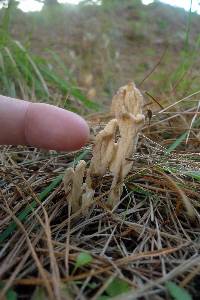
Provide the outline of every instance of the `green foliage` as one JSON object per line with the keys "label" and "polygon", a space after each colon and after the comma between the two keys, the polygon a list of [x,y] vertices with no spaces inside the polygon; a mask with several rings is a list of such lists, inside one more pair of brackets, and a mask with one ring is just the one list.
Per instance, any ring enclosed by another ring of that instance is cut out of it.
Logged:
{"label": "green foliage", "polygon": [[14,9],[16,9],[18,2],[14,0],[8,0],[10,1],[6,1],[2,2],[6,5],[6,2],[9,2],[7,3],[7,7],[4,11],[4,12],[1,24],[0,23],[1,28],[1,32],[2,36],[0,37],[4,37],[9,34],[10,25],[11,21],[11,19]]}
{"label": "green foliage", "polygon": [[158,26],[161,31],[165,31],[168,27],[169,25],[167,21],[168,20],[162,20],[164,19],[159,18],[157,21]]}
{"label": "green foliage", "polygon": [[[40,99],[43,101],[55,103],[55,94],[59,95],[60,98],[66,99],[69,94],[75,99],[81,102],[85,108],[96,110],[98,106],[85,97],[76,85],[74,80],[69,81],[61,77],[54,68],[46,59],[31,55],[27,49],[24,48],[20,42],[9,39],[6,45],[0,45],[0,84],[1,88],[0,93],[12,97],[17,97],[23,99]],[[68,102],[67,109],[77,109],[76,100],[73,103]],[[54,55],[52,59],[54,60],[59,58]],[[59,63],[64,65],[60,59]],[[67,74],[67,69],[64,67]]]}
{"label": "green foliage", "polygon": [[[156,84],[156,93],[159,87],[161,93],[170,95],[180,96],[187,95],[188,92],[192,93],[199,89],[199,76],[196,75],[195,68],[199,61],[200,36],[197,32],[195,35],[195,23],[199,17],[193,13],[189,10],[187,18],[187,25],[185,31],[180,28],[176,32],[173,36],[166,38],[166,42],[170,44],[168,44],[168,48],[161,62],[165,65],[164,69],[160,64],[152,74],[151,79],[155,80]],[[165,35],[169,35],[170,25],[170,10],[169,13],[168,18],[161,18],[158,14],[158,18],[156,18],[157,28],[160,37],[163,32]],[[179,54],[176,58],[174,51],[171,51],[170,46],[171,43],[179,47],[180,47]],[[176,13],[178,17],[178,8]],[[183,13],[181,11],[180,17]],[[191,0],[188,1],[192,4]]]}
{"label": "green foliage", "polygon": [[191,76],[190,72],[193,67],[193,65],[198,59],[199,45],[197,45],[197,49],[193,50],[183,50],[180,54],[180,62],[178,66],[172,75],[170,80],[173,86],[177,93],[178,92],[184,94],[188,92],[189,89],[191,93],[197,89],[198,87],[198,79],[195,77]]}
{"label": "green foliage", "polygon": [[130,288],[127,282],[124,281],[118,278],[115,278],[111,283],[106,290],[107,294],[112,297],[120,295],[120,294],[128,292]]}
{"label": "green foliage", "polygon": [[200,171],[191,171],[193,172],[189,171],[188,172],[184,172],[184,174],[190,177],[199,181],[200,181]]}
{"label": "green foliage", "polygon": [[75,265],[75,269],[77,269],[83,266],[89,265],[92,261],[93,259],[91,255],[89,253],[85,252],[81,252],[77,257]]}
{"label": "green foliage", "polygon": [[[10,36],[9,31],[11,20],[12,12],[16,7],[16,1],[13,0],[9,2],[7,9],[4,9],[3,17],[0,29],[0,93],[8,96],[23,99],[41,100],[49,103],[56,104],[56,97],[57,97],[61,106],[72,110],[77,111],[81,104],[83,108],[97,110],[98,106],[94,103],[86,98],[77,86],[76,82],[72,77],[62,61],[55,53],[51,52],[52,57],[51,61],[48,59],[34,55],[18,41],[16,41]],[[57,70],[60,68],[63,72],[64,76],[60,75]],[[67,98],[72,97],[72,102]],[[60,67],[56,69],[55,65]]]}
{"label": "green foliage", "polygon": [[130,287],[128,283],[123,280],[119,278],[114,278],[111,283],[110,283],[105,291],[105,295],[98,297],[98,300],[108,300],[112,298],[113,297],[118,296],[122,294],[127,293],[130,289]]}
{"label": "green foliage", "polygon": [[[185,140],[186,140],[188,133],[188,131],[186,131],[180,135],[168,148],[165,152],[166,155],[170,154],[173,150],[174,150]],[[193,124],[193,127],[196,128],[198,128],[200,124],[200,120],[198,119],[197,118]]]}
{"label": "green foliage", "polygon": [[[14,290],[10,288],[11,289],[8,289],[5,296],[5,300],[17,300],[17,294]],[[4,284],[0,282],[0,290],[3,289],[4,285]]]}
{"label": "green foliage", "polygon": [[189,295],[188,291],[174,283],[170,281],[166,283],[166,287],[169,293],[173,298],[175,300],[192,300],[192,298],[190,294]]}
{"label": "green foliage", "polygon": [[185,132],[175,140],[174,143],[171,144],[165,152],[166,155],[169,154],[179,146],[186,138],[188,133],[186,132]]}

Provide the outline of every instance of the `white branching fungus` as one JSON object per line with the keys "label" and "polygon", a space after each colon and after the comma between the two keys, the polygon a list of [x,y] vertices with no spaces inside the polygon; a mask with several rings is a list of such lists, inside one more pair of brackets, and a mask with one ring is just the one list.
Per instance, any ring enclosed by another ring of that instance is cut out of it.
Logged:
{"label": "white branching fungus", "polygon": [[81,208],[82,204],[83,183],[83,180],[86,166],[86,162],[82,160],[81,159],[75,169],[75,170],[72,168],[68,168],[65,173],[63,179],[64,187],[66,195],[67,193],[67,198],[71,204],[72,210],[72,212],[75,212]]}
{"label": "white branching fungus", "polygon": [[138,139],[138,134],[142,127],[145,119],[145,117],[142,113],[143,103],[143,98],[140,92],[136,87],[134,83],[129,83],[129,84],[121,88],[118,92],[113,98],[112,103],[111,110],[115,115],[119,129],[120,136],[117,142],[117,149],[115,159],[111,162],[110,170],[114,176],[111,188],[110,196],[108,201],[112,207],[119,201],[122,191],[123,183],[124,179],[132,168],[133,162],[126,160],[131,157],[135,151]]}
{"label": "white branching fungus", "polygon": [[68,197],[71,202],[73,212],[85,204],[92,203],[95,191],[94,178],[97,177],[102,177],[109,171],[113,177],[110,193],[107,201],[110,207],[113,207],[120,199],[122,191],[124,179],[132,168],[133,162],[128,160],[133,154],[136,148],[138,138],[138,134],[144,122],[145,117],[142,112],[143,104],[143,98],[140,92],[136,87],[134,83],[130,83],[127,85],[120,88],[118,92],[113,98],[111,108],[111,112],[116,117],[110,121],[101,132],[98,133],[95,139],[93,154],[86,178],[85,183],[83,183],[83,179],[85,168],[85,164],[83,167],[83,162],[76,167],[75,171],[71,168],[67,170],[64,179],[65,190],[67,194],[70,179],[72,183],[72,187]]}
{"label": "white branching fungus", "polygon": [[118,145],[114,142],[115,138],[116,130],[118,125],[116,119],[112,119],[105,127],[102,131],[101,130],[95,139],[95,143],[93,151],[93,157],[92,157],[90,166],[89,171],[89,175],[101,176],[105,175],[105,174],[110,167],[111,163],[114,159],[116,154],[117,146]]}
{"label": "white branching fungus", "polygon": [[111,107],[111,111],[115,116],[117,119],[121,113],[122,112],[126,112],[131,114],[135,116],[144,114],[143,113],[142,111],[143,107],[143,97],[142,95],[133,82],[132,82],[127,85],[120,88],[115,96],[113,97]]}
{"label": "white branching fungus", "polygon": [[[132,167],[133,163],[132,161],[128,161],[127,158],[130,158],[133,154],[136,148],[138,138],[138,134],[144,122],[145,117],[142,113],[143,102],[143,98],[139,90],[136,88],[134,83],[129,83],[129,84],[119,89],[118,93],[113,98],[111,108],[111,113],[115,115],[115,119],[112,119],[100,133],[96,136],[94,149],[93,152],[93,156],[89,170],[90,182],[92,181],[92,176],[104,176],[108,170],[113,175],[113,179],[110,193],[108,201],[109,206],[113,207],[119,200],[122,192],[123,183],[124,179]],[[119,131],[119,136],[117,141],[117,134]]]}

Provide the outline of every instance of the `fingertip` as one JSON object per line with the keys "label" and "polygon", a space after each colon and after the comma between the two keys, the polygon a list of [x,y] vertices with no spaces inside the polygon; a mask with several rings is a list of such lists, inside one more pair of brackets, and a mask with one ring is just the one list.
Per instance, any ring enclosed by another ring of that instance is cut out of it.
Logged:
{"label": "fingertip", "polygon": [[60,150],[71,150],[71,151],[80,149],[83,145],[84,146],[89,139],[90,132],[89,127],[87,123],[83,118],[76,114],[72,112],[68,111],[66,111],[66,121],[63,120],[63,130],[66,137],[60,145],[62,149]]}
{"label": "fingertip", "polygon": [[83,118],[78,115],[74,113],[51,105],[42,103],[38,104],[34,103],[29,105],[26,118],[26,132],[25,134],[28,144],[37,147],[54,150],[63,151],[72,151],[77,150],[85,144],[89,138],[89,128],[86,122]]}

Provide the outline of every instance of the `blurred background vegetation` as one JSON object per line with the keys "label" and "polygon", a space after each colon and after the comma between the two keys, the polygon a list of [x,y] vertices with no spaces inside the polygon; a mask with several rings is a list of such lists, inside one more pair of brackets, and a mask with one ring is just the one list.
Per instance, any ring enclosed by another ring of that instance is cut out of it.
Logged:
{"label": "blurred background vegetation", "polygon": [[150,5],[143,5],[140,0],[104,0],[97,2],[90,0],[83,1],[78,5],[60,4],[55,0],[38,1],[45,4],[40,12],[23,13],[17,6],[20,1],[4,1],[4,8],[0,10],[0,93],[6,95],[34,101],[44,101],[77,111],[81,113],[105,108],[115,91],[122,85],[133,79],[142,90],[157,98],[162,103],[169,102],[198,90],[200,80],[198,71],[200,38],[199,29],[200,16],[195,13],[187,12],[183,9],[170,6],[156,1]]}

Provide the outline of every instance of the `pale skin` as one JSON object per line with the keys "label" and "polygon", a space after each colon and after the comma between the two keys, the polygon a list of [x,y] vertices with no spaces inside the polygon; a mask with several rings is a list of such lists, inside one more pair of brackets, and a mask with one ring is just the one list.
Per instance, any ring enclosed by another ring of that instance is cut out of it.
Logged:
{"label": "pale skin", "polygon": [[19,100],[3,96],[0,96],[0,145],[27,145],[39,148],[60,151],[71,151],[80,149],[87,141],[89,137],[89,129],[87,123],[79,115],[52,105],[41,103],[33,103],[21,100]]}

